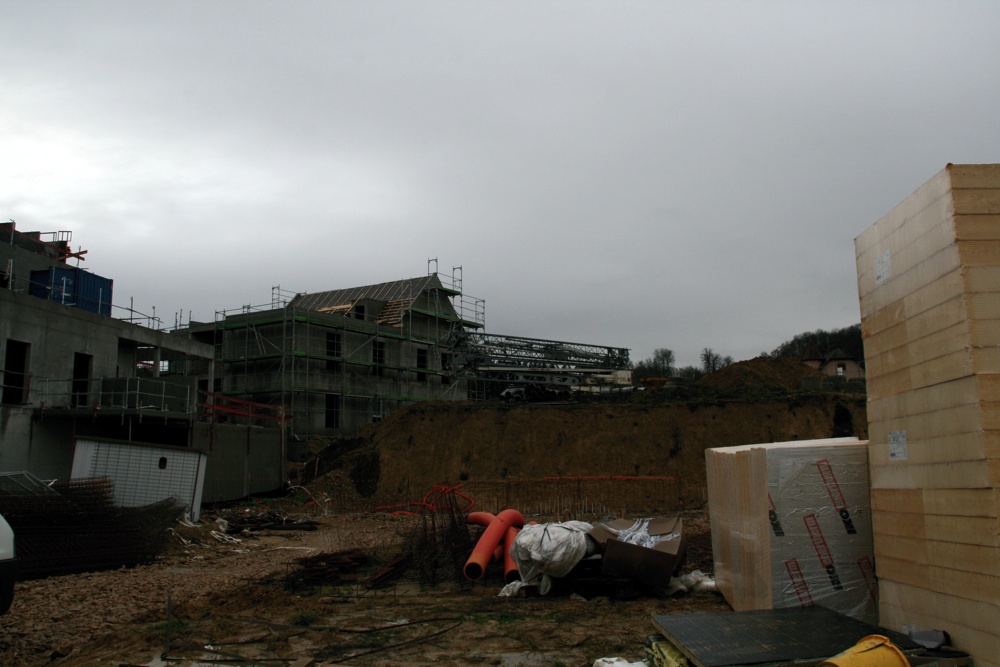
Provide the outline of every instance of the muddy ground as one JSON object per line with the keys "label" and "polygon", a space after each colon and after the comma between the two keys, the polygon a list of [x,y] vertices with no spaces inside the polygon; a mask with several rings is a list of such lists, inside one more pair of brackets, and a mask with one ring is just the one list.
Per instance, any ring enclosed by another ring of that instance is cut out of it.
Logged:
{"label": "muddy ground", "polygon": [[[614,495],[615,478],[593,492],[612,496],[552,506],[555,511],[524,516],[541,523],[571,519],[599,523],[620,515],[681,514],[689,546],[683,570],[712,573],[711,536],[707,519],[704,456],[706,447],[853,435],[866,438],[865,394],[799,391],[801,379],[815,374],[797,361],[760,359],[734,365],[697,383],[604,400],[591,399],[552,405],[419,404],[400,411],[358,437],[315,452],[315,458],[293,469],[295,487],[289,496],[226,509],[252,515],[269,512],[315,522],[315,529],[254,530],[226,539],[208,513],[199,527],[175,526],[168,551],[154,563],[138,567],[18,582],[13,609],[0,620],[0,667],[95,667],[245,665],[289,665],[302,658],[330,665],[591,665],[602,656],[642,660],[645,637],[656,632],[654,615],[729,610],[720,594],[708,592],[669,595],[619,583],[576,581],[556,588],[550,596],[498,597],[503,578],[496,567],[477,583],[465,580],[458,565],[480,528],[464,528],[466,543],[448,538],[446,513],[394,514],[380,504],[418,500],[436,484],[466,489],[547,477],[654,477],[652,492],[626,498]],[[402,554],[412,556],[408,566],[393,568],[383,585],[364,584]],[[475,506],[493,512],[503,509],[496,496]],[[552,489],[539,482],[532,503]],[[661,476],[677,482],[659,485]]]}
{"label": "muddy ground", "polygon": [[[211,523],[197,528],[179,528],[168,554],[157,563],[128,569],[55,577],[18,583],[14,608],[0,620],[0,663],[6,667],[119,667],[123,665],[281,665],[306,657],[328,665],[592,665],[596,658],[618,656],[641,660],[644,638],[656,631],[653,615],[729,609],[718,593],[681,593],[671,596],[621,584],[563,584],[546,597],[498,597],[502,582],[499,571],[491,568],[483,579],[473,583],[440,568],[436,585],[428,584],[414,563],[379,588],[360,583],[392,561],[423,523],[423,518],[379,513],[324,516],[314,506],[298,508],[318,524],[318,530],[265,530],[236,542],[221,542],[211,536]],[[690,551],[683,570],[711,570],[711,540],[703,513],[686,513]],[[344,560],[345,550],[361,565],[346,565],[339,574],[326,567],[320,580],[307,577],[301,559],[327,553],[329,561]],[[262,506],[249,506],[247,512],[261,512]],[[288,502],[281,509],[296,511]]]}

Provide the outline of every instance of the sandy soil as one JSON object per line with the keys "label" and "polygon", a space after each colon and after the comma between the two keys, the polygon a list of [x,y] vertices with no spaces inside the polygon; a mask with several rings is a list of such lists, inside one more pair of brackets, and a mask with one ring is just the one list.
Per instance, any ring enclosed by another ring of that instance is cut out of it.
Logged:
{"label": "sandy soil", "polygon": [[[577,396],[572,402],[537,404],[418,402],[396,412],[351,440],[322,450],[302,471],[305,482],[334,469],[345,470],[360,496],[385,503],[412,501],[436,484],[477,484],[508,480],[535,480],[547,476],[673,476],[677,485],[661,495],[671,506],[627,508],[638,511],[701,507],[706,500],[705,449],[743,444],[851,436],[867,439],[866,394],[800,391],[796,389],[805,378],[817,379],[818,373],[798,360],[759,358],[731,365],[692,384],[606,397]],[[607,498],[609,506],[617,510],[622,506]]]}
{"label": "sandy soil", "polygon": [[[18,583],[14,608],[0,620],[0,663],[5,667],[115,667],[139,665],[188,667],[217,664],[282,665],[306,658],[321,664],[380,665],[592,665],[597,658],[617,656],[642,660],[645,637],[656,632],[653,615],[730,609],[718,593],[704,592],[668,596],[638,590],[579,595],[570,584],[545,597],[499,598],[500,575],[491,571],[478,583],[444,575],[434,587],[421,582],[413,565],[383,588],[370,588],[360,583],[395,557],[420,523],[420,518],[369,514],[314,516],[318,530],[261,531],[238,542],[222,542],[212,536],[213,523],[194,528],[179,527],[170,551],[157,563],[128,569],[54,577]],[[363,562],[358,568],[323,576],[321,581],[302,581],[300,558],[351,550]],[[683,570],[712,570],[708,523],[700,512],[686,515],[689,556]]]}

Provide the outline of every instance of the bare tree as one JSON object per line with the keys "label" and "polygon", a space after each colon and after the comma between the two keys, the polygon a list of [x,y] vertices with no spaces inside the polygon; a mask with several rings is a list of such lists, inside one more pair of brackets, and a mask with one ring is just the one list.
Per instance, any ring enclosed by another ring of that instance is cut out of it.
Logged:
{"label": "bare tree", "polygon": [[676,372],[674,351],[666,348],[657,348],[652,357],[636,363],[633,369],[633,377],[637,380],[646,377],[673,377]]}
{"label": "bare tree", "polygon": [[704,375],[703,371],[698,367],[692,365],[680,368],[677,370],[676,377],[688,380],[697,380]]}
{"label": "bare tree", "polygon": [[702,365],[702,371],[706,374],[711,373],[734,363],[733,357],[729,356],[724,357],[716,353],[710,348],[704,348],[701,353],[700,357]]}

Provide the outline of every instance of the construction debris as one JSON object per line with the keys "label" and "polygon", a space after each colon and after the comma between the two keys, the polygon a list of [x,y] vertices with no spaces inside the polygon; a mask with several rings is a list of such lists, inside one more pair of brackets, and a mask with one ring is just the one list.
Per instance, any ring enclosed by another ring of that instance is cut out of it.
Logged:
{"label": "construction debris", "polygon": [[360,582],[365,588],[372,589],[382,588],[390,582],[399,578],[412,560],[411,556],[404,554],[393,559],[369,577]]}
{"label": "construction debris", "polygon": [[326,587],[357,583],[357,571],[371,560],[369,555],[356,550],[347,550],[330,553],[322,553],[296,559],[287,568],[284,574],[261,582],[266,583],[273,581],[281,584],[285,590],[295,593],[315,593]]}
{"label": "construction debris", "polygon": [[162,551],[169,537],[168,530],[183,513],[184,508],[173,498],[141,507],[115,507],[113,485],[108,478],[90,478],[46,483],[25,472],[4,474],[0,483],[0,512],[15,530],[21,579],[130,566],[152,562]]}
{"label": "construction debris", "polygon": [[319,525],[318,521],[305,517],[293,517],[273,510],[253,507],[240,507],[221,510],[215,514],[216,520],[224,522],[220,524],[221,531],[229,535],[237,535],[258,532],[266,530],[302,530],[311,531],[316,530]]}

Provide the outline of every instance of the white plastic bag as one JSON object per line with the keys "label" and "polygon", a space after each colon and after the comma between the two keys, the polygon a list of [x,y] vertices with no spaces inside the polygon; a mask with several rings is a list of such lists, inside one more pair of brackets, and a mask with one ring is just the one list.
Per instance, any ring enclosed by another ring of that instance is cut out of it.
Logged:
{"label": "white plastic bag", "polygon": [[679,533],[672,533],[654,536],[649,534],[648,529],[649,524],[653,519],[649,517],[637,519],[629,528],[617,530],[605,525],[604,528],[615,535],[619,541],[637,545],[648,548],[653,548],[659,543],[679,537]]}
{"label": "white plastic bag", "polygon": [[667,594],[672,595],[679,593],[696,592],[713,592],[717,590],[716,584],[713,578],[696,569],[688,573],[679,576],[671,578]]}
{"label": "white plastic bag", "polygon": [[518,534],[511,548],[510,552],[517,565],[521,579],[517,586],[507,585],[499,595],[514,595],[518,589],[530,585],[538,585],[543,595],[547,593],[551,584],[549,577],[561,577],[567,575],[582,559],[591,554],[592,546],[586,535],[593,528],[589,523],[578,521],[530,525],[524,526]]}
{"label": "white plastic bag", "polygon": [[595,661],[593,667],[648,667],[648,663],[644,661],[630,662],[628,660],[618,657],[606,657],[604,658],[600,658]]}

